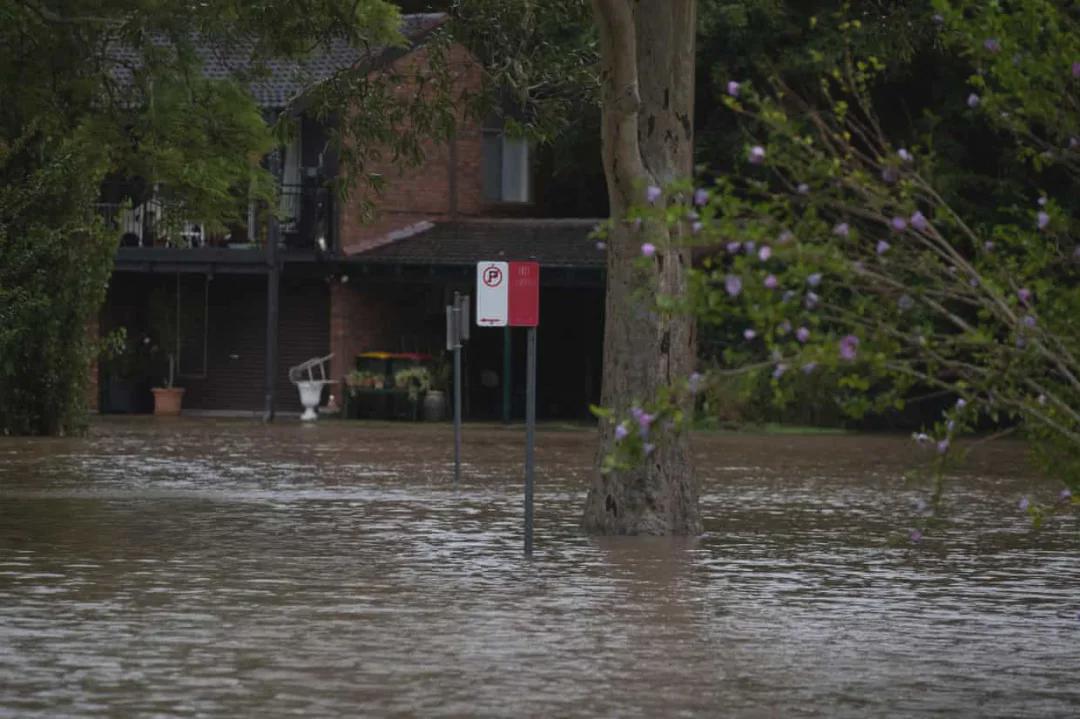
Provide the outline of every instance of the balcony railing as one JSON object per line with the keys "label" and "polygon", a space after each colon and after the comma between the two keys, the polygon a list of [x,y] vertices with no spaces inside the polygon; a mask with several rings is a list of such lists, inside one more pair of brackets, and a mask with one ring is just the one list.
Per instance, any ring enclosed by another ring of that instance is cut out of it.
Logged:
{"label": "balcony railing", "polygon": [[127,203],[97,203],[95,208],[107,227],[120,233],[121,237],[120,243],[121,247],[166,247],[193,248],[205,246],[211,239],[202,222],[168,217],[161,204],[153,200],[139,205]]}
{"label": "balcony railing", "polygon": [[[152,200],[138,205],[127,203],[97,203],[94,208],[108,227],[120,233],[120,246],[151,248],[252,247],[265,246],[267,221],[266,208],[250,207],[246,220],[240,219],[231,229],[211,233],[203,222],[184,218],[176,208],[167,208],[160,202]],[[331,242],[331,194],[326,188],[286,184],[281,190],[277,212],[282,244],[293,249],[328,248]]]}

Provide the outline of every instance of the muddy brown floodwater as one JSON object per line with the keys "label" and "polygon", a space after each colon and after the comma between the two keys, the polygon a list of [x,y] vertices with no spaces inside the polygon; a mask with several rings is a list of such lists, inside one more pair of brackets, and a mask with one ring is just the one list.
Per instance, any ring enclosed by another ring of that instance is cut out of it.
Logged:
{"label": "muddy brown floodwater", "polygon": [[1019,444],[990,447],[948,480],[947,518],[916,547],[906,539],[910,527],[926,525],[917,507],[923,486],[904,477],[921,456],[908,439],[875,437],[704,435],[694,437],[708,533],[696,541],[587,538],[576,531],[593,451],[592,431],[541,431],[538,436],[537,554],[531,563],[521,557],[522,430],[466,426],[464,483],[453,488],[449,427],[282,422],[272,427],[233,420],[100,420],[85,440],[0,439],[0,717],[457,715],[461,716],[1076,716],[1080,714],[1080,527],[1076,513],[1056,516],[1036,532],[1016,506],[1021,496],[1052,503],[1060,486],[1031,478]]}

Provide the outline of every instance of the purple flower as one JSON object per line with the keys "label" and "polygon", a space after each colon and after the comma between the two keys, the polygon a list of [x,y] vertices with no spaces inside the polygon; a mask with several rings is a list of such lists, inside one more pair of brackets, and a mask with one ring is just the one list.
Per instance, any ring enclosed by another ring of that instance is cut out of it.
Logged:
{"label": "purple flower", "polygon": [[1000,43],[997,39],[993,38],[987,38],[983,44],[984,48],[989,52],[993,54],[999,53],[1002,49]]}
{"label": "purple flower", "polygon": [[1046,229],[1050,222],[1050,216],[1046,211],[1041,211],[1037,213],[1037,223],[1038,229],[1042,230]]}
{"label": "purple flower", "polygon": [[894,184],[899,178],[899,174],[896,168],[890,166],[886,166],[881,173],[882,180],[888,184]]}
{"label": "purple flower", "polygon": [[817,363],[813,362],[808,362],[802,366],[802,370],[805,374],[809,374],[813,373],[817,366]]}
{"label": "purple flower", "polygon": [[643,448],[644,454],[647,456],[651,455],[655,450],[655,445],[650,443],[644,443]]}
{"label": "purple flower", "polygon": [[944,454],[948,452],[950,446],[950,442],[947,438],[939,441],[936,446],[938,454]]}
{"label": "purple flower", "polygon": [[856,359],[859,343],[859,339],[854,335],[847,335],[840,340],[839,345],[839,353],[841,358],[848,361],[852,361]]}
{"label": "purple flower", "polygon": [[756,331],[751,328],[746,328],[743,333],[745,340],[749,341],[753,340],[756,336]]}
{"label": "purple flower", "polygon": [[971,108],[975,108],[979,105],[981,100],[979,96],[975,93],[971,93],[967,99],[967,105]]}
{"label": "purple flower", "polygon": [[840,237],[848,237],[850,233],[850,229],[848,223],[842,222],[833,227],[833,234]]}
{"label": "purple flower", "polygon": [[809,193],[810,189],[809,185],[806,183],[800,183],[797,187],[798,194],[805,195]]}
{"label": "purple flower", "polygon": [[616,426],[614,433],[615,441],[617,442],[621,441],[626,438],[629,432],[623,423]]}
{"label": "purple flower", "polygon": [[1071,67],[1073,78],[1080,78],[1080,62],[1074,62]]}
{"label": "purple flower", "polygon": [[1058,496],[1060,501],[1065,502],[1070,500],[1072,496],[1071,489],[1065,488],[1060,491]]}
{"label": "purple flower", "polygon": [[925,232],[929,227],[929,223],[921,211],[917,211],[909,218],[910,225],[918,231]]}
{"label": "purple flower", "polygon": [[985,241],[984,244],[984,250],[987,252],[992,252],[995,247],[995,243],[991,241]]}
{"label": "purple flower", "polygon": [[696,206],[701,207],[707,204],[709,197],[709,193],[704,189],[700,188],[695,190],[693,197],[693,202]]}
{"label": "purple flower", "polygon": [[780,379],[786,372],[788,368],[786,364],[782,363],[778,363],[775,367],[772,376],[775,379]]}
{"label": "purple flower", "polygon": [[955,406],[957,410],[963,410],[967,405],[967,401],[962,397],[957,399]]}
{"label": "purple flower", "polygon": [[698,220],[700,216],[697,212],[693,210],[689,210],[684,217],[689,221],[694,221]]}
{"label": "purple flower", "polygon": [[646,188],[645,196],[648,203],[653,204],[661,197],[662,191],[660,187],[653,185],[651,185]]}
{"label": "purple flower", "polygon": [[913,155],[906,149],[900,148],[897,153],[901,160],[905,162],[912,162],[914,158],[913,159]]}
{"label": "purple flower", "polygon": [[1038,198],[1037,203],[1040,207],[1045,207],[1045,204],[1046,206],[1048,200],[1046,196],[1042,196]]}
{"label": "purple flower", "polygon": [[796,297],[797,293],[792,290],[786,290],[782,296],[782,302],[789,302]]}
{"label": "purple flower", "polygon": [[944,16],[939,13],[935,13],[932,17],[933,22],[938,25],[944,24]]}
{"label": "purple flower", "polygon": [[891,245],[885,240],[881,240],[877,243],[876,250],[877,254],[882,255],[886,253],[890,249]]}
{"label": "purple flower", "polygon": [[811,287],[816,287],[820,285],[822,278],[822,273],[813,273],[807,277],[806,283]]}
{"label": "purple flower", "polygon": [[728,275],[725,279],[725,288],[730,297],[737,297],[742,291],[742,281],[738,276],[732,275]]}
{"label": "purple flower", "polygon": [[907,221],[902,217],[898,216],[894,216],[890,221],[890,226],[892,230],[897,232],[901,232],[905,230],[907,226]]}
{"label": "purple flower", "polygon": [[1018,508],[1022,511],[1027,511],[1030,505],[1029,499],[1025,496],[1020,499],[1018,503]]}
{"label": "purple flower", "polygon": [[596,249],[599,251],[604,251],[606,248],[606,243],[602,241],[597,241],[595,245]]}
{"label": "purple flower", "polygon": [[905,294],[901,296],[898,300],[898,306],[902,311],[906,311],[910,309],[914,306],[914,300],[910,296]]}
{"label": "purple flower", "polygon": [[1031,315],[1025,315],[1022,319],[1023,325],[1028,328],[1033,328],[1037,326],[1037,321],[1035,317]]}
{"label": "purple flower", "polygon": [[643,256],[648,257],[652,257],[656,252],[656,248],[654,244],[650,243],[645,243],[641,245],[641,252]]}
{"label": "purple flower", "polygon": [[772,252],[771,248],[767,245],[763,245],[758,251],[758,255],[759,259],[763,262],[768,260],[771,256]]}
{"label": "purple flower", "polygon": [[794,234],[789,230],[784,229],[779,235],[777,239],[778,244],[785,245],[794,240]]}
{"label": "purple flower", "polygon": [[1032,293],[1029,289],[1025,288],[1020,288],[1017,292],[1017,296],[1021,303],[1027,305],[1031,303],[1032,297]]}
{"label": "purple flower", "polygon": [[755,145],[749,150],[748,157],[750,163],[755,164],[761,164],[765,161],[766,151],[761,145]]}
{"label": "purple flower", "polygon": [[951,419],[947,421],[946,426],[947,432],[951,434],[954,432],[956,425],[954,420]]}
{"label": "purple flower", "polygon": [[728,242],[726,246],[726,251],[730,254],[734,254],[738,253],[741,248],[741,242]]}
{"label": "purple flower", "polygon": [[703,223],[699,221],[694,221],[691,226],[692,233],[696,234],[700,232],[703,227]]}
{"label": "purple flower", "polygon": [[806,326],[802,326],[797,329],[795,334],[797,339],[800,343],[804,343],[808,341],[810,337],[810,331]]}
{"label": "purple flower", "polygon": [[742,244],[744,248],[747,253],[753,253],[756,247],[756,243],[751,240],[746,241]]}
{"label": "purple flower", "polygon": [[811,291],[806,294],[805,301],[805,305],[807,309],[814,309],[817,305],[820,299],[820,297],[815,293]]}
{"label": "purple flower", "polygon": [[774,289],[779,285],[778,280],[776,276],[772,274],[766,276],[764,282],[764,286],[769,289]]}
{"label": "purple flower", "polygon": [[738,97],[740,89],[740,83],[732,80],[728,82],[726,88],[728,96],[729,95],[732,97]]}
{"label": "purple flower", "polygon": [[1047,398],[1045,394],[1040,394],[1037,398],[1037,402],[1041,405],[1045,405],[1047,401]]}
{"label": "purple flower", "polygon": [[923,533],[917,528],[910,531],[909,538],[912,544],[916,544],[920,543],[923,538]]}
{"label": "purple flower", "polygon": [[638,425],[640,435],[645,439],[648,435],[651,424],[655,421],[655,416],[649,414],[640,408],[634,407],[631,411],[632,416]]}
{"label": "purple flower", "polygon": [[696,394],[700,391],[703,380],[703,375],[698,372],[693,372],[688,379],[688,387],[691,394]]}

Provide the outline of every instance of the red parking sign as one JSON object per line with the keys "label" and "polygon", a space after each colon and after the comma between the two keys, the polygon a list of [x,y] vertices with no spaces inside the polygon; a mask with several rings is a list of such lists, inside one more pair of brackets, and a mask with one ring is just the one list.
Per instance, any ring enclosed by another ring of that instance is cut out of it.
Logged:
{"label": "red parking sign", "polygon": [[540,268],[538,262],[509,262],[509,272],[508,325],[513,326],[537,327],[539,320],[539,272]]}

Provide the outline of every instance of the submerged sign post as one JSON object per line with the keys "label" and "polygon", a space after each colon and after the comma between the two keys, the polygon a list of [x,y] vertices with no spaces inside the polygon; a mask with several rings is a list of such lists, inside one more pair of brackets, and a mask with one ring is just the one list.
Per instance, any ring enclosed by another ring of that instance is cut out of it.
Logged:
{"label": "submerged sign post", "polygon": [[455,486],[460,486],[461,454],[461,413],[462,373],[461,356],[462,342],[469,340],[469,319],[470,299],[468,295],[461,295],[455,291],[453,305],[446,305],[447,333],[447,349],[453,351],[454,439]]}
{"label": "submerged sign post", "polygon": [[525,490],[524,504],[525,516],[525,532],[524,547],[526,555],[532,556],[533,544],[534,445],[536,392],[536,328],[539,322],[539,264],[535,262],[507,262],[492,261],[477,263],[477,296],[476,319],[477,327],[528,327],[527,357]]}

